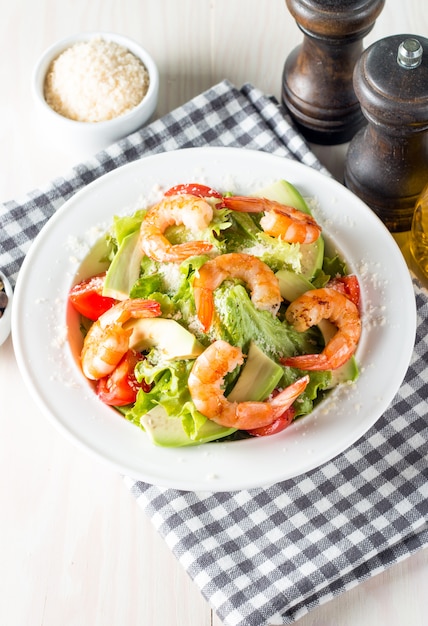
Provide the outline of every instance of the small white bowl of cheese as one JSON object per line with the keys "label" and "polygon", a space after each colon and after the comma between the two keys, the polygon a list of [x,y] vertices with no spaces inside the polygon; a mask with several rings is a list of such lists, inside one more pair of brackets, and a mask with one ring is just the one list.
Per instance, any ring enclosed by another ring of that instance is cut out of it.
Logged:
{"label": "small white bowl of cheese", "polygon": [[149,53],[136,42],[122,35],[104,32],[89,32],[68,37],[50,46],[42,55],[37,63],[33,74],[32,87],[40,118],[43,123],[42,132],[55,142],[62,142],[62,147],[84,156],[94,153],[137,130],[149,121],[156,109],[159,89],[159,76],[157,66]]}

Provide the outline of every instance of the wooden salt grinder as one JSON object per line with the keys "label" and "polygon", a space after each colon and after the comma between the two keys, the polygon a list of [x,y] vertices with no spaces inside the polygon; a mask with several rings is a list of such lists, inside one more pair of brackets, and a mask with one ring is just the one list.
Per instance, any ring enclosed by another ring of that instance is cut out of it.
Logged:
{"label": "wooden salt grinder", "polygon": [[296,125],[304,137],[310,142],[327,145],[338,144],[349,141],[365,122],[353,89],[352,78],[354,67],[363,50],[362,38],[372,29],[376,19],[383,9],[385,0],[286,0],[287,6],[304,35],[303,43],[292,51],[285,61],[282,80],[282,100],[289,110]]}
{"label": "wooden salt grinder", "polygon": [[345,160],[344,184],[374,210],[390,231],[396,233],[410,230],[415,203],[428,178],[428,39],[411,35],[395,35],[376,42],[364,52],[355,68],[354,79],[354,88],[368,123],[366,127],[358,132],[350,143]]}

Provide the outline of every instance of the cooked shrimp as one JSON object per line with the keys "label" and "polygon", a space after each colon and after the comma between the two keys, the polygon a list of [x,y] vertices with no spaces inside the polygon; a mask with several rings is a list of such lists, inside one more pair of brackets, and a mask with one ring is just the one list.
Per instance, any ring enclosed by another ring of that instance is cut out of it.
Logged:
{"label": "cooked shrimp", "polygon": [[241,350],[222,340],[217,340],[206,349],[195,361],[188,380],[188,385],[192,399],[198,411],[216,423],[226,427],[244,430],[249,430],[269,425],[287,410],[306,387],[309,381],[308,375],[301,378],[286,388],[273,398],[262,402],[253,401],[239,402],[230,402],[224,395],[222,387],[226,374],[232,371],[245,360]]}
{"label": "cooked shrimp", "polygon": [[194,241],[173,245],[167,239],[164,234],[169,226],[182,224],[194,232],[206,228],[212,220],[213,212],[209,203],[199,197],[188,195],[180,195],[166,198],[149,209],[141,225],[140,234],[140,245],[145,254],[156,261],[167,262],[181,262],[189,257],[206,253],[212,249],[212,245],[204,241]]}
{"label": "cooked shrimp", "polygon": [[260,225],[265,233],[274,237],[280,238],[285,241],[291,243],[301,243],[303,244],[312,243],[317,240],[321,232],[321,228],[312,216],[289,206],[287,206],[275,201],[263,198],[239,196],[223,197],[222,205],[232,210],[240,212],[256,213],[265,212],[265,214],[260,221]]}
{"label": "cooked shrimp", "polygon": [[210,328],[214,313],[214,298],[213,293],[227,278],[237,278],[248,284],[251,290],[251,298],[255,306],[262,310],[269,310],[275,315],[279,308],[282,299],[280,293],[279,282],[273,271],[263,262],[256,257],[242,253],[228,253],[216,257],[206,262],[200,269],[193,282],[193,290],[197,315],[205,331]]}
{"label": "cooked shrimp", "polygon": [[154,300],[138,299],[128,299],[118,303],[103,314],[99,318],[90,328],[85,338],[81,356],[82,369],[86,377],[93,380],[97,380],[108,375],[113,371],[127,351],[129,346],[129,340],[133,329],[124,329],[123,324],[131,318],[157,317],[161,315],[160,304]]}
{"label": "cooked shrimp", "polygon": [[284,358],[281,362],[286,365],[305,370],[333,370],[344,364],[354,353],[361,334],[361,320],[357,306],[347,297],[335,289],[331,288],[322,288],[306,292],[290,304],[286,312],[286,318],[298,332],[302,332],[317,324],[323,319],[327,319],[338,328],[336,333],[319,354],[304,355]]}

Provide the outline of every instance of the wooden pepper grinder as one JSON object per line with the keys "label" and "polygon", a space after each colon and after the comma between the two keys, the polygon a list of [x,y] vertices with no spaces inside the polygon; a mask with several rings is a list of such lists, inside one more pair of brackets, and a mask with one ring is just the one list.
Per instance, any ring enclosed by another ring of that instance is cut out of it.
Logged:
{"label": "wooden pepper grinder", "polygon": [[383,9],[386,0],[286,0],[287,6],[304,35],[303,43],[292,51],[285,61],[282,80],[282,100],[289,110],[292,118],[302,134],[310,142],[327,145],[345,143],[365,124],[361,109],[353,89],[352,79],[354,67],[363,50],[362,38],[372,29],[376,19]]}
{"label": "wooden pepper grinder", "polygon": [[366,127],[359,131],[350,143],[346,156],[344,177],[345,185],[373,209],[391,232],[398,233],[410,230],[412,217],[416,200],[428,179],[428,39],[411,35],[394,35],[376,42],[363,53],[355,68],[354,79],[354,88],[368,123]]}

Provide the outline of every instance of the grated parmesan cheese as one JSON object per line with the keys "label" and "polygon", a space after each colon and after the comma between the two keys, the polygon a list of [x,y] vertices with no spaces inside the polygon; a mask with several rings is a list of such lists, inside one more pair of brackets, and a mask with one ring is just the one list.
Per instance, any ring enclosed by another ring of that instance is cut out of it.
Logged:
{"label": "grated parmesan cheese", "polygon": [[91,40],[77,43],[63,52],[51,63],[45,79],[44,94],[47,104],[60,115],[76,121],[89,122],[99,122],[106,121],[127,113],[141,102],[147,92],[149,84],[149,76],[146,68],[140,60],[126,48],[116,43],[97,37]]}

